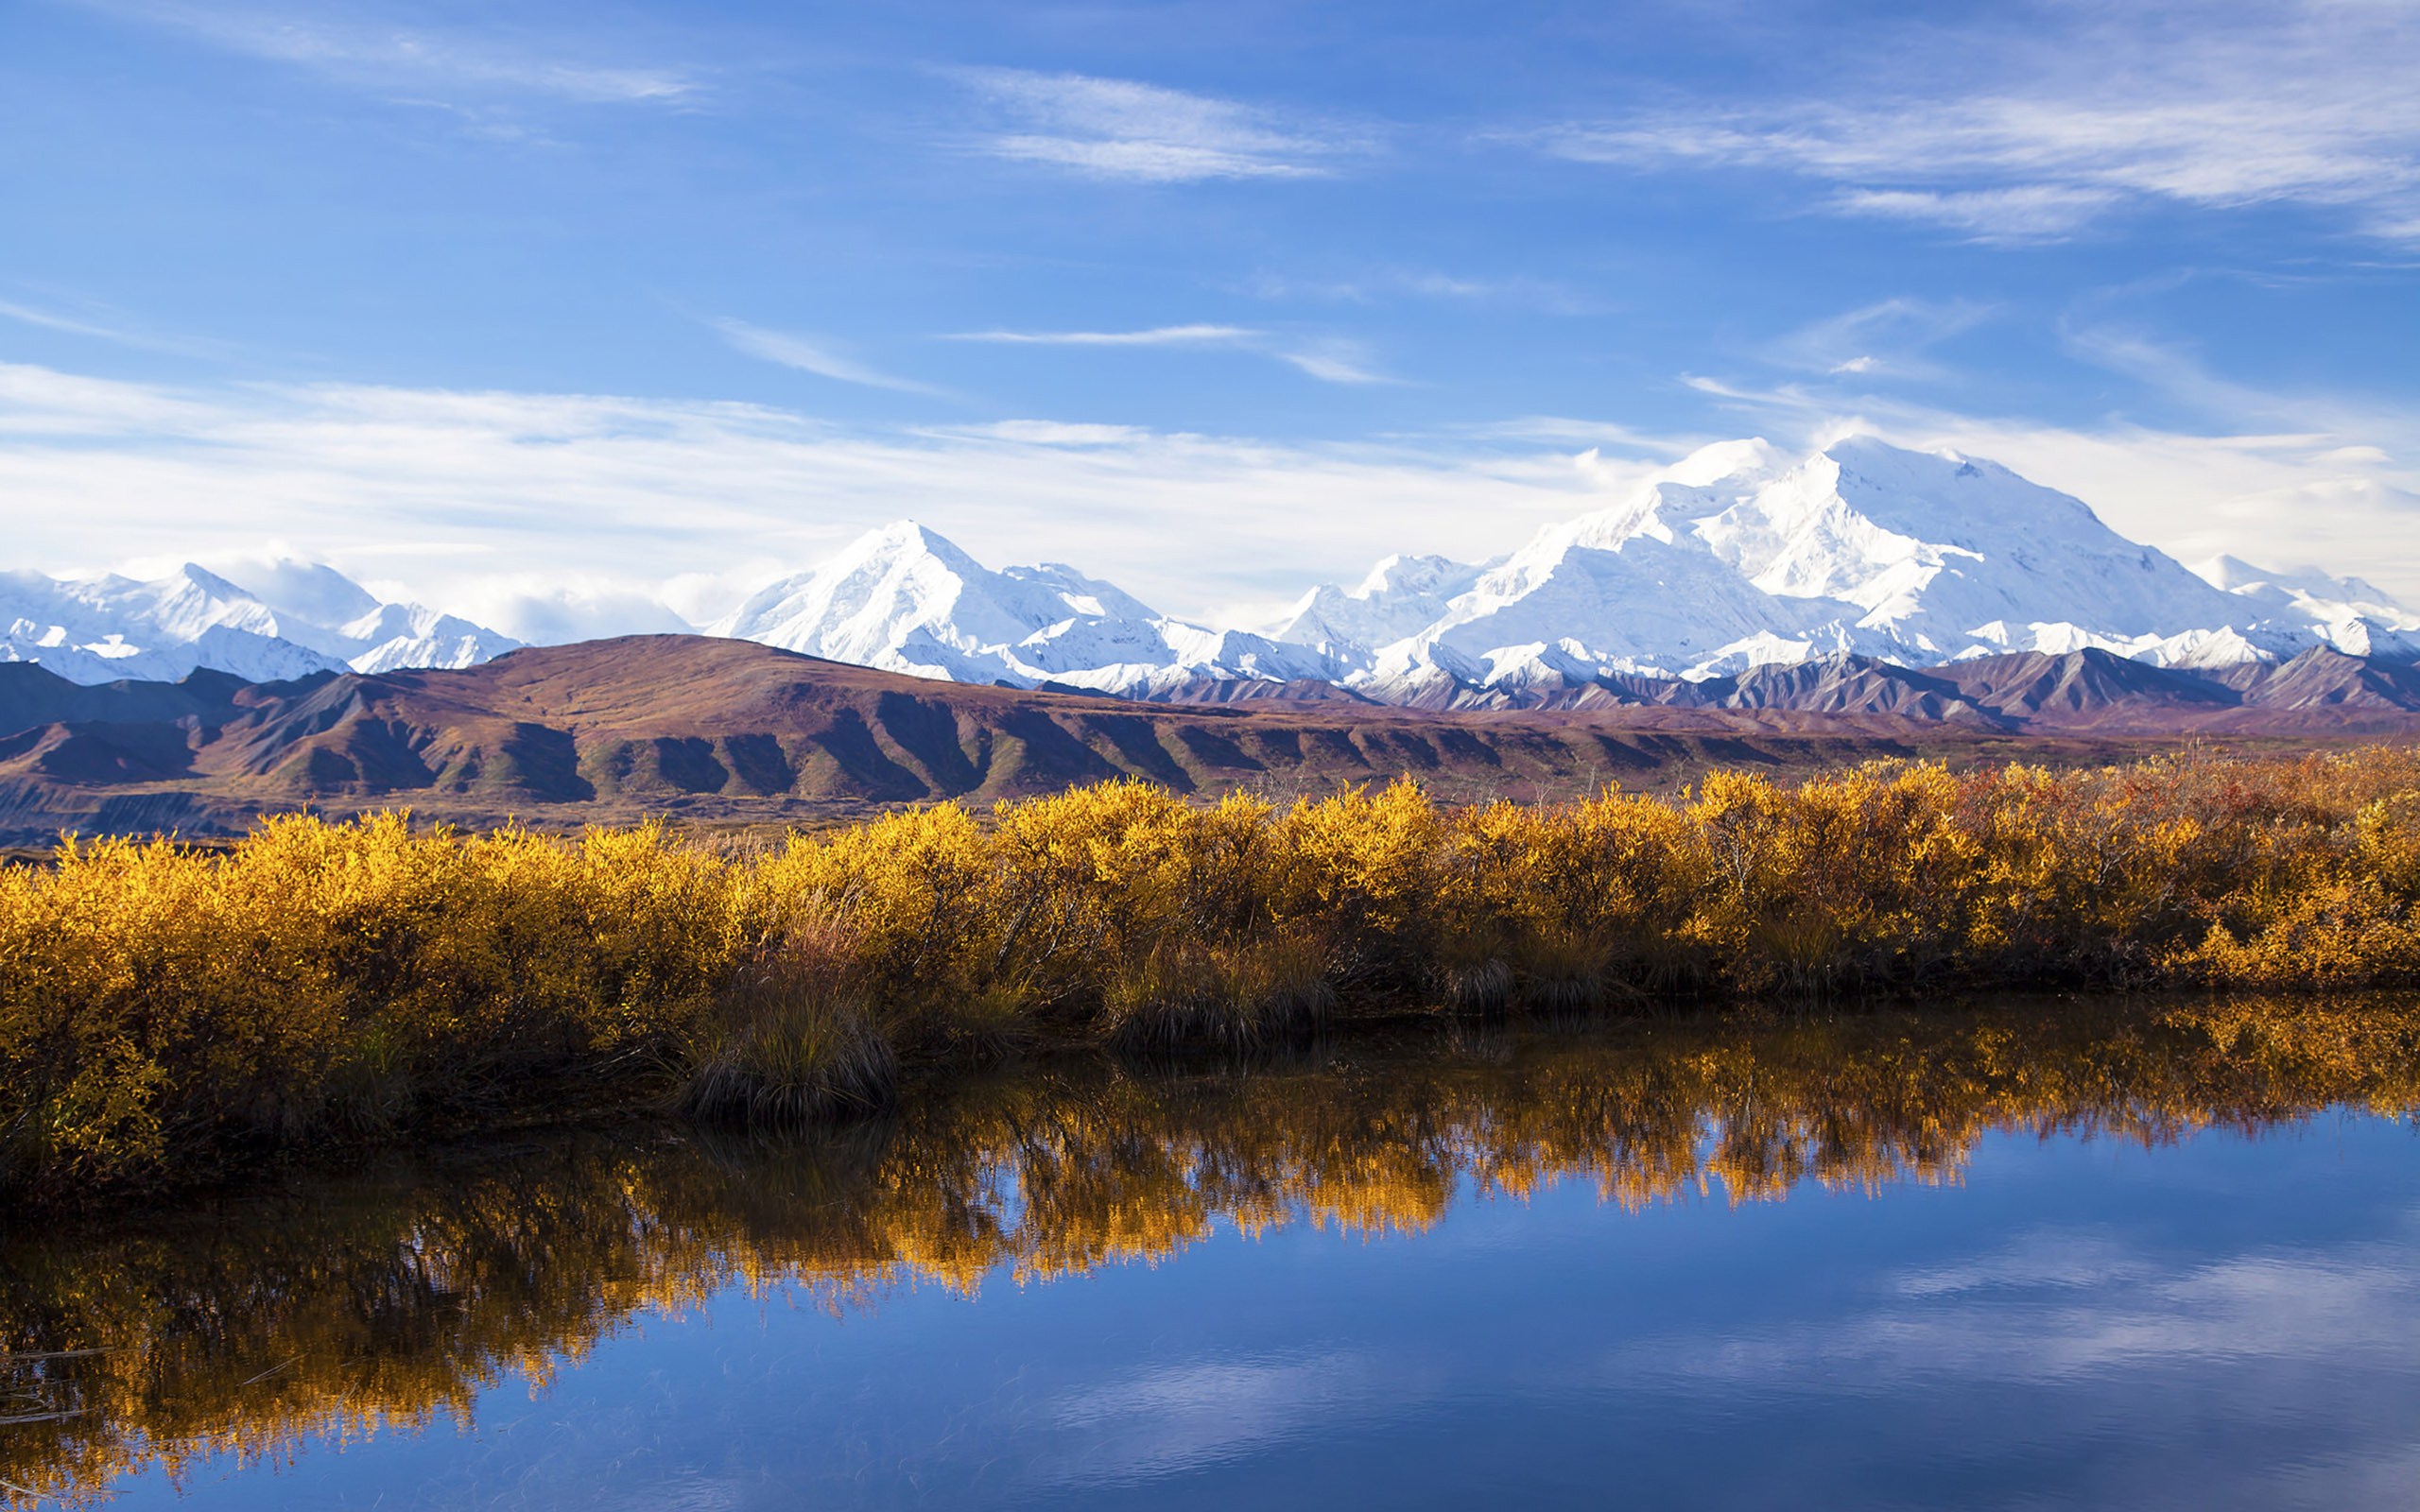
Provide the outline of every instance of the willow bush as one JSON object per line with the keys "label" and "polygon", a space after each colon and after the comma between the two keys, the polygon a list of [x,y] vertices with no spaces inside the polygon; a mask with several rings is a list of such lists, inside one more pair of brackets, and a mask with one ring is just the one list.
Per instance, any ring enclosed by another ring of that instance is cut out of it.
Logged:
{"label": "willow bush", "polygon": [[2420,984],[2420,753],[2382,747],[2285,761],[2187,755],[2094,770],[1874,764],[1786,785],[1755,773],[1718,773],[1678,801],[1612,793],[1571,805],[1443,808],[1409,782],[1279,807],[1243,796],[1201,806],[1144,783],[1115,782],[997,807],[986,819],[943,803],[735,858],[655,825],[568,836],[416,829],[403,816],[269,819],[228,850],[119,840],[63,845],[50,864],[0,868],[0,1191],[45,1195],[200,1173],[233,1153],[454,1119],[493,1123],[531,1098],[593,1086],[739,1119],[857,1108],[892,1094],[894,1060],[994,1053],[1031,1040],[1087,1040],[1157,1049],[1251,1045],[1298,1033],[1336,1007],[1555,1012],[1659,996],[1797,996],[2010,985],[2344,987]]}

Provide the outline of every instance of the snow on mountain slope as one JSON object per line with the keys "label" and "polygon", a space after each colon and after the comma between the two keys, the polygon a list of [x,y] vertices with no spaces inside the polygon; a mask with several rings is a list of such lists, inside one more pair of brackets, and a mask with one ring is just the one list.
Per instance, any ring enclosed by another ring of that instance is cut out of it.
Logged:
{"label": "snow on mountain slope", "polygon": [[74,681],[95,683],[123,679],[175,680],[202,666],[257,681],[282,680],[325,671],[383,671],[404,666],[464,666],[487,660],[520,644],[492,630],[416,605],[386,605],[326,565],[278,561],[236,569],[253,581],[249,587],[191,563],[162,578],[144,581],[114,575],[60,579],[28,571],[0,573],[0,661],[35,662]]}
{"label": "snow on mountain slope", "polygon": [[[1703,448],[1605,507],[1541,529],[1510,554],[1478,565],[1432,556],[1385,557],[1359,584],[1313,588],[1266,634],[1167,617],[1114,586],[1062,564],[989,569],[935,531],[908,521],[865,533],[827,562],[762,588],[708,632],[925,677],[1199,699],[1226,685],[1324,682],[1381,700],[1440,707],[1624,698],[1624,678],[1709,679],[1849,655],[1918,667],[2010,653],[2104,651],[2166,667],[2209,670],[2282,662],[2309,649],[2420,659],[2420,616],[2359,579],[2265,572],[2229,557],[2192,571],[2107,527],[2085,504],[1988,461],[1851,437],[1802,457],[1752,438]],[[78,681],[179,678],[199,665],[263,681],[326,670],[473,665],[519,644],[481,626],[414,604],[387,604],[326,565],[277,560],[212,572],[191,564],[158,581],[0,573],[0,660],[35,660]]]}
{"label": "snow on mountain slope", "polygon": [[1318,651],[1239,631],[1219,631],[1162,616],[1115,587],[1060,564],[991,571],[936,532],[910,521],[867,532],[823,565],[764,587],[708,631],[845,662],[933,677],[1031,686],[1051,682],[1119,693],[1150,692],[1199,676],[1330,679],[1336,669]]}
{"label": "snow on mountain slope", "polygon": [[1389,556],[1357,586],[1313,588],[1268,635],[1217,630],[1163,616],[1109,585],[1059,565],[990,571],[932,530],[906,522],[865,534],[825,565],[768,586],[711,631],[922,676],[1155,696],[1198,689],[1201,679],[1322,679],[1386,701],[1435,705],[1521,702],[1629,676],[1708,678],[1848,654],[1918,666],[2014,652],[2108,651],[2165,666],[2201,668],[2281,660],[2315,645],[2420,654],[2420,622],[2366,585],[2330,578],[2256,574],[2234,562],[2215,580],[2109,529],[2085,504],[1987,461],[1852,437],[1801,458],[1755,439],[1711,445],[1667,470],[1613,507],[1543,528],[1509,556],[1477,566],[1438,557]]}
{"label": "snow on mountain slope", "polygon": [[2313,570],[2287,574],[2265,570],[2223,554],[2193,567],[2194,573],[2230,594],[2255,602],[2273,617],[2309,621],[2326,645],[2350,655],[2420,656],[2420,615],[2361,578],[2335,576]]}
{"label": "snow on mountain slope", "polygon": [[[2169,665],[2201,665],[2290,654],[2316,643],[2345,644],[2358,632],[2329,629],[2307,602],[2246,601],[2110,529],[2083,503],[1978,458],[1908,451],[1857,436],[1798,461],[1757,440],[1707,447],[1645,485],[1619,506],[1549,527],[1452,599],[1427,627],[1374,651],[1347,685],[1378,697],[1433,702],[1442,684],[1499,694],[1638,673],[1702,678],[1846,651],[1916,665],[2012,651],[2103,648]],[[1366,621],[1380,622],[1391,606],[1382,600],[1361,610]]]}
{"label": "snow on mountain slope", "polygon": [[1398,554],[1381,559],[1362,582],[1350,589],[1322,584],[1305,593],[1272,634],[1277,641],[1328,649],[1349,658],[1365,657],[1370,647],[1388,644],[1414,634],[1439,617],[1452,599],[1467,590],[1493,564],[1470,565],[1437,556],[1407,556]]}

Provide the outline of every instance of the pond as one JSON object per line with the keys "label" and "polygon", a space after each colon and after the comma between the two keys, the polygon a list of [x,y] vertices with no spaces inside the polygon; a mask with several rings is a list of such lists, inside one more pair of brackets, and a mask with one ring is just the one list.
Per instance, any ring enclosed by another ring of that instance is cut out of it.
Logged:
{"label": "pond", "polygon": [[389,1157],[141,1217],[0,1228],[0,1476],[18,1503],[203,1508],[993,1506],[2410,1506],[2420,1499],[2420,1015],[2409,1003],[2028,1003],[1842,1014],[1366,1033],[1249,1068],[1047,1060],[916,1086],[904,1112],[880,1124],[782,1140],[718,1139],[678,1127],[569,1130]]}

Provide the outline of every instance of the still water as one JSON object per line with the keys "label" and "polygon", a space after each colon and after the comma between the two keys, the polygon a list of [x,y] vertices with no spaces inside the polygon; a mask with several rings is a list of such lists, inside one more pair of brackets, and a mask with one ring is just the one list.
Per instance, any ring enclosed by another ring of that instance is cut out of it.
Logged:
{"label": "still water", "polygon": [[1466,1505],[2348,1507],[2420,1505],[2420,1012],[2410,1005],[2144,1005],[2121,1011],[2040,1004],[1754,1023],[1703,1021],[1360,1040],[1250,1071],[1055,1063],[927,1090],[894,1122],[821,1138],[759,1143],[664,1131],[558,1134],[374,1165],[133,1223],[0,1230],[0,1495],[147,1508]]}

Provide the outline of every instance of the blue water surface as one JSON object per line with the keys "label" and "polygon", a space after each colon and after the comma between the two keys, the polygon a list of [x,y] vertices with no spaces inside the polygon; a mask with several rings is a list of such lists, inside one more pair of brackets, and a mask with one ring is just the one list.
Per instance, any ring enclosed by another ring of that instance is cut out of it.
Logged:
{"label": "blue water surface", "polygon": [[1783,1200],[1729,1203],[1721,1191],[1630,1211],[1569,1178],[1522,1200],[1476,1194],[1466,1178],[1433,1228],[1370,1237],[1301,1222],[1253,1238],[1227,1225],[1169,1257],[1020,1285],[995,1274],[973,1296],[906,1283],[862,1309],[733,1287],[681,1315],[646,1314],[536,1390],[517,1376],[480,1394],[471,1423],[301,1448],[287,1464],[239,1469],[225,1455],[189,1467],[180,1489],[156,1470],[124,1484],[126,1508],[785,1508],[802,1506],[1938,1506],[2323,1507],[2414,1505],[2420,1494],[2420,1144],[2403,1122],[2332,1108],[2307,1122],[2246,1132],[2207,1128],[2167,1145],[1998,1131],[1979,1140],[1956,1183],[1841,1192],[1801,1181]]}

